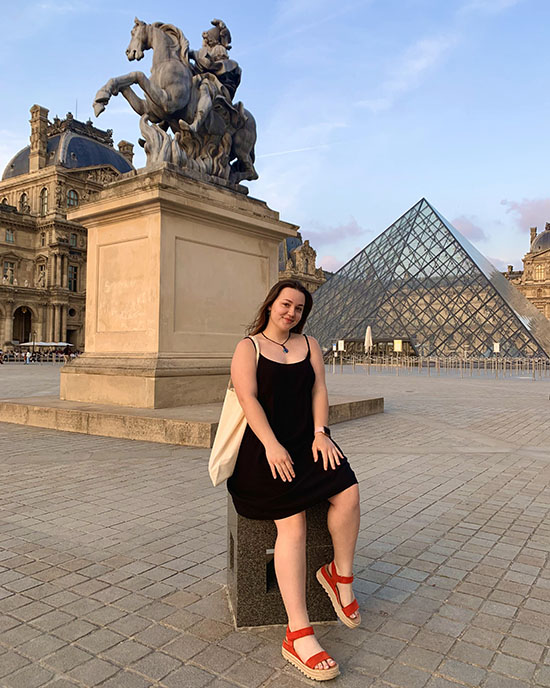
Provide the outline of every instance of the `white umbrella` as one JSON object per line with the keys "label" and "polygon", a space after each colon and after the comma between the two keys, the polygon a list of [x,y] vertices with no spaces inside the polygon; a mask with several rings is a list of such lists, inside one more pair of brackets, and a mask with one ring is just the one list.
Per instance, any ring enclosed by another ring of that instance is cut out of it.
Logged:
{"label": "white umbrella", "polygon": [[365,353],[368,354],[372,351],[373,346],[372,331],[370,324],[366,329],[364,344]]}
{"label": "white umbrella", "polygon": [[32,341],[28,342],[25,342],[17,345],[22,346],[29,347],[27,346],[46,347],[55,347],[57,348],[62,347],[69,346],[73,347],[75,345],[65,342],[49,342],[37,341],[33,342]]}

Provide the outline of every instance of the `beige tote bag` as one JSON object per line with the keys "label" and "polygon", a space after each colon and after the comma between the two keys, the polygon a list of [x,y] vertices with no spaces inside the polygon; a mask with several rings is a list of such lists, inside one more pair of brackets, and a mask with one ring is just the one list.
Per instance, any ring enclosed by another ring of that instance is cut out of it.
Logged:
{"label": "beige tote bag", "polygon": [[[210,457],[208,468],[213,485],[216,486],[230,477],[234,470],[239,450],[247,423],[245,416],[230,378],[228,385]],[[259,347],[255,337],[251,335],[256,351],[256,367],[259,359]]]}

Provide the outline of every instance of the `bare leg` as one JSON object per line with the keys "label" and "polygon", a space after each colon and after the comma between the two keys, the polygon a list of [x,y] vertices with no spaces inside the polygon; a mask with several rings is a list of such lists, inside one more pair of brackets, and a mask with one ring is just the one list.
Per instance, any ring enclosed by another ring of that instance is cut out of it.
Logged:
{"label": "bare leg", "polygon": [[[275,520],[277,531],[277,537],[275,545],[275,569],[278,583],[287,614],[289,627],[292,632],[310,625],[305,596],[306,570],[305,544],[306,538],[306,522],[305,511],[297,514],[284,519]],[[294,648],[304,662],[322,649],[315,636],[311,635],[294,641]],[[316,665],[315,669],[326,669],[335,665],[334,660],[326,660]]]}
{"label": "bare leg", "polygon": [[[329,499],[330,505],[327,517],[327,523],[332,539],[334,551],[334,559],[337,573],[342,576],[351,576],[353,572],[353,562],[358,534],[360,518],[359,491],[358,485],[356,484]],[[354,596],[351,584],[336,583],[343,606],[353,602]],[[357,618],[357,612],[351,613],[351,618]]]}

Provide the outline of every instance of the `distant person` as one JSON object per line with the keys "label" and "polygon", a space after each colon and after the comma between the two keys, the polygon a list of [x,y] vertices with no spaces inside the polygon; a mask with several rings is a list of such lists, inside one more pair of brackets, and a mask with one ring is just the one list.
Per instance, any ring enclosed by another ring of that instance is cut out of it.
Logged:
{"label": "distant person", "polygon": [[[338,664],[321,647],[310,624],[306,602],[306,509],[327,500],[330,504],[327,521],[334,548],[334,559],[317,570],[317,579],[329,596],[339,618],[350,628],[356,628],[361,621],[351,584],[354,554],[359,527],[360,511],[357,479],[344,454],[332,439],[327,425],[329,408],[323,356],[317,340],[301,333],[312,306],[312,294],[297,280],[285,280],[273,285],[248,332],[256,338],[247,337],[239,342],[232,359],[231,378],[248,423],[241,443],[234,472],[226,483],[237,512],[247,518],[274,520],[277,530],[274,559],[277,579],[288,618],[287,632],[282,649],[283,656],[307,676],[316,680],[327,680],[339,675]],[[260,347],[256,366],[256,345]]]}
{"label": "distant person", "polygon": [[31,361],[31,354],[30,350],[27,350],[24,357],[24,362],[25,364],[29,364]]}
{"label": "distant person", "polygon": [[71,349],[69,345],[67,345],[63,350],[63,354],[65,364],[66,363],[70,362],[71,358]]}
{"label": "distant person", "polygon": [[1,348],[0,351],[0,364],[3,364],[4,363],[3,358],[3,352]]}

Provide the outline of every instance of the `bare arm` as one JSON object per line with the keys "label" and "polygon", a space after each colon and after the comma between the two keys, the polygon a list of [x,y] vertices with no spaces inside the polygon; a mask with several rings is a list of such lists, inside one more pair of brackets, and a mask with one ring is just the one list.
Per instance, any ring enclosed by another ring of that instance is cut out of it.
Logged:
{"label": "bare arm", "polygon": [[269,464],[274,478],[279,474],[283,481],[290,480],[295,476],[292,466],[292,459],[286,450],[278,441],[257,398],[256,365],[256,354],[254,343],[248,339],[244,339],[237,346],[232,360],[231,375],[235,390],[249,426],[265,448],[267,460]]}
{"label": "bare arm", "polygon": [[[311,357],[311,362],[315,375],[315,382],[312,391],[312,408],[314,427],[327,426],[328,422],[329,409],[328,394],[325,378],[325,368],[322,353],[318,343],[313,337],[308,337],[310,345]],[[340,464],[341,453],[328,436],[321,433],[316,433],[314,439],[312,447],[313,457],[317,462],[319,452],[322,454],[325,471],[329,464],[333,469]]]}

